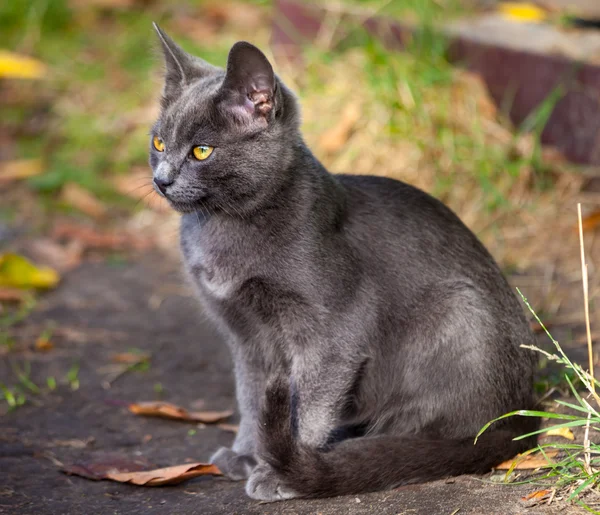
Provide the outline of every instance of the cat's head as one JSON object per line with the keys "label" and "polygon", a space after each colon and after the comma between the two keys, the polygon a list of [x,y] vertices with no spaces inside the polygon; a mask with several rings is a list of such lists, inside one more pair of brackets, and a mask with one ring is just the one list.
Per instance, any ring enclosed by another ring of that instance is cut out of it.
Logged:
{"label": "cat's head", "polygon": [[259,49],[247,42],[238,42],[231,48],[225,71],[185,52],[155,25],[163,51],[166,67],[161,114],[150,133],[150,161],[156,191],[165,197],[176,210],[183,212],[202,210],[242,214],[257,205],[281,185],[299,137],[299,121],[298,110],[294,97],[276,76],[269,61]]}

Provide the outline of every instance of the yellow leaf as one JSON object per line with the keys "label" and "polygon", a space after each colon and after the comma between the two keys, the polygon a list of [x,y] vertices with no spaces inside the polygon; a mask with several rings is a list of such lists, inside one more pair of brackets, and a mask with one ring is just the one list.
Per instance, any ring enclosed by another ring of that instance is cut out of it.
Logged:
{"label": "yellow leaf", "polygon": [[20,159],[22,160],[7,161],[0,163],[0,183],[24,179],[30,177],[41,174],[43,170],[43,162],[39,159]]}
{"label": "yellow leaf", "polygon": [[533,22],[543,22],[547,17],[547,12],[533,4],[516,2],[504,2],[499,4],[498,11],[505,17],[511,20],[524,23]]}
{"label": "yellow leaf", "polygon": [[59,280],[59,274],[54,270],[47,267],[42,267],[38,268],[25,258],[16,254],[8,253],[0,255],[0,286],[4,286],[22,288],[50,288],[55,286]]}
{"label": "yellow leaf", "polygon": [[567,439],[571,440],[575,439],[574,435],[570,429],[566,427],[561,427],[563,428],[553,428],[549,430],[544,433],[548,436],[560,436]]}
{"label": "yellow leaf", "polygon": [[552,463],[552,459],[558,454],[558,450],[549,450],[551,451],[546,451],[545,456],[540,452],[523,456],[519,455],[500,464],[493,468],[497,470],[509,470],[512,468],[516,470],[531,470],[546,467],[550,467]]}
{"label": "yellow leaf", "polygon": [[43,352],[52,350],[54,347],[54,345],[47,337],[41,336],[36,340],[35,345],[36,350],[43,351]]}
{"label": "yellow leaf", "polygon": [[36,79],[42,78],[46,75],[47,67],[42,63],[35,59],[10,52],[2,50],[0,50],[0,78],[13,78]]}

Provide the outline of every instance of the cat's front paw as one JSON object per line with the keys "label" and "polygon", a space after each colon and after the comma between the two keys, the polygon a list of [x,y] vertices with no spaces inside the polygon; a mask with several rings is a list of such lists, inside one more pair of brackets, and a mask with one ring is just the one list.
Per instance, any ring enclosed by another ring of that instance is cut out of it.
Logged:
{"label": "cat's front paw", "polygon": [[223,474],[230,479],[237,481],[243,480],[248,478],[255,467],[257,463],[253,456],[245,454],[239,454],[229,448],[221,447],[210,459],[210,463],[216,465]]}
{"label": "cat's front paw", "polygon": [[246,492],[248,496],[254,499],[264,501],[278,501],[298,497],[298,494],[283,484],[275,471],[268,464],[259,464],[253,471],[246,484]]}

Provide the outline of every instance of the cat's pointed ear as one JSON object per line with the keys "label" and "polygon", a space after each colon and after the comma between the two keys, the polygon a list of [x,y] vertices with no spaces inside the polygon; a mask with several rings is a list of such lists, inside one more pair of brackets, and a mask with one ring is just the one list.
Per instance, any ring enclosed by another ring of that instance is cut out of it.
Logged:
{"label": "cat's pointed ear", "polygon": [[274,113],[276,86],[276,79],[272,66],[264,54],[255,46],[245,41],[241,41],[234,44],[229,53],[226,74],[221,90],[221,96],[226,107],[230,108],[241,121],[248,123],[258,122],[263,126],[267,124]]}
{"label": "cat's pointed ear", "polygon": [[164,97],[168,100],[177,96],[181,93],[182,89],[192,81],[214,72],[216,68],[201,59],[191,55],[186,52],[180,47],[155,23],[152,24],[157,33],[162,49],[166,67],[164,91]]}

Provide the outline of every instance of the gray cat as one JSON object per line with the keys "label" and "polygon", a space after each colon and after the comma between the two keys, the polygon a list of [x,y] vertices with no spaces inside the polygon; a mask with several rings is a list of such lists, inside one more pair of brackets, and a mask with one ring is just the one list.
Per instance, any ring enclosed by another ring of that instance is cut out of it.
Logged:
{"label": "gray cat", "polygon": [[330,174],[311,153],[301,137],[299,109],[295,97],[279,79],[260,49],[241,41],[232,46],[225,71],[187,54],[156,26],[164,52],[166,71],[161,114],[151,133],[150,159],[155,187],[181,215],[181,245],[186,269],[204,308],[226,338],[233,356],[241,429],[231,448],[220,448],[211,459],[229,478],[247,480],[246,491],[251,498],[265,500],[354,494],[466,473],[482,473],[535,443],[535,438],[513,442],[513,437],[537,429],[536,419],[516,416],[495,425],[474,446],[474,436],[487,421],[512,410],[532,408],[533,354],[519,347],[534,341],[522,309],[492,257],[452,211],[431,196],[409,185],[388,178]]}

